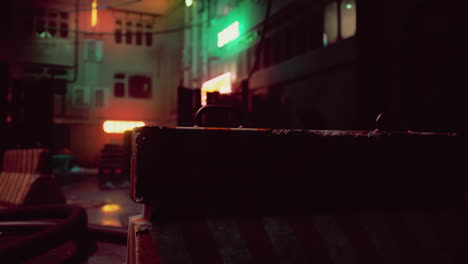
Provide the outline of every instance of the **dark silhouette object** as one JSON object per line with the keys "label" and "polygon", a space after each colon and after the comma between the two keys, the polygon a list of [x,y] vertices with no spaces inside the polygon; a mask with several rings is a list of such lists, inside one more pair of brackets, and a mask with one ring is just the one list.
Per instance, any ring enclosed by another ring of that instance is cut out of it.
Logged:
{"label": "dark silhouette object", "polygon": [[[86,236],[87,215],[85,209],[74,205],[49,205],[47,206],[40,206],[0,210],[0,231],[4,237],[13,234],[22,233],[22,236],[12,236],[12,239],[2,239],[0,242],[0,258],[3,263],[17,263],[40,255],[46,253],[50,250],[70,240],[77,242],[78,248],[75,256],[87,256],[81,250],[88,249],[89,243],[84,244]],[[8,221],[10,222],[3,226],[2,221]],[[31,233],[26,235],[23,233]],[[42,220],[47,219],[48,221]]]}
{"label": "dark silhouette object", "polygon": [[242,112],[237,108],[231,106],[221,105],[207,105],[200,108],[196,113],[194,122],[195,126],[220,127],[240,127],[244,122],[244,116]]}

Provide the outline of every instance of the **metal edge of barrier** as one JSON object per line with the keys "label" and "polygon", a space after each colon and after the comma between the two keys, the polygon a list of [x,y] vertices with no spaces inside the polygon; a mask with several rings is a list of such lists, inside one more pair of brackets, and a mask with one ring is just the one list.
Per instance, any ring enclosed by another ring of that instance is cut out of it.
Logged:
{"label": "metal edge of barrier", "polygon": [[127,240],[128,232],[127,228],[114,227],[91,224],[88,224],[88,231],[91,236],[95,239],[99,241],[103,241],[112,243],[125,245],[127,244]]}

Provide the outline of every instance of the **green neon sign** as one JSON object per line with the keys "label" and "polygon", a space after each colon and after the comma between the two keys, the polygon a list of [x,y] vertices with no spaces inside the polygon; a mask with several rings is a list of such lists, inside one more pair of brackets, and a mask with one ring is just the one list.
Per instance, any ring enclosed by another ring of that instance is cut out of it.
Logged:
{"label": "green neon sign", "polygon": [[239,22],[237,21],[236,21],[218,33],[217,44],[218,47],[220,48],[227,44],[228,43],[238,38],[240,34],[239,26]]}

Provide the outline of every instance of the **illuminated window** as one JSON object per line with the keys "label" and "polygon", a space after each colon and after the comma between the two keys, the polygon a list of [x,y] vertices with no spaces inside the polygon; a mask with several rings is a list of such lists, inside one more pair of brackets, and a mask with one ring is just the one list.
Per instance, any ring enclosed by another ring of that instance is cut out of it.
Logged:
{"label": "illuminated window", "polygon": [[203,83],[201,90],[201,105],[203,106],[207,104],[208,94],[209,93],[218,92],[221,94],[227,94],[231,93],[231,79],[232,73],[228,72]]}
{"label": "illuminated window", "polygon": [[329,3],[325,8],[324,20],[324,24],[323,45],[326,46],[333,43],[334,43],[338,40],[339,36],[338,21],[339,17],[338,16],[338,5],[336,1]]}
{"label": "illuminated window", "polygon": [[344,39],[354,36],[356,32],[356,5],[355,0],[342,0],[341,7],[341,37]]}
{"label": "illuminated window", "polygon": [[324,18],[323,46],[334,43],[339,40],[349,38],[356,34],[357,21],[356,23],[356,0],[342,0],[340,1],[334,1],[330,3],[325,7]]}

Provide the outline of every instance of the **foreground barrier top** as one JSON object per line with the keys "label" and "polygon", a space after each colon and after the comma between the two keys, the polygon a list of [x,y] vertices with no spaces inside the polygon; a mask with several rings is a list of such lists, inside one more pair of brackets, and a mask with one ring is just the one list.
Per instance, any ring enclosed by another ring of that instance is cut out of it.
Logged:
{"label": "foreground barrier top", "polygon": [[437,133],[384,133],[377,131],[340,131],[192,128],[141,127],[134,130],[132,146],[132,198],[137,202],[145,203],[145,215],[130,218],[127,263],[226,263],[458,263],[468,263],[468,216],[463,200],[467,185],[461,152],[465,147],[463,140],[457,134]]}
{"label": "foreground barrier top", "polygon": [[467,186],[462,171],[462,157],[463,143],[461,138],[455,134],[437,133],[382,133],[375,131],[276,130],[260,129],[172,128],[152,127],[142,127],[134,130],[132,161],[132,197],[136,202],[153,203],[163,215],[203,214],[203,210],[222,214],[234,211],[249,213],[272,209],[277,214],[280,207],[287,211],[304,207],[311,209],[352,208],[376,208],[451,204],[461,201]]}

